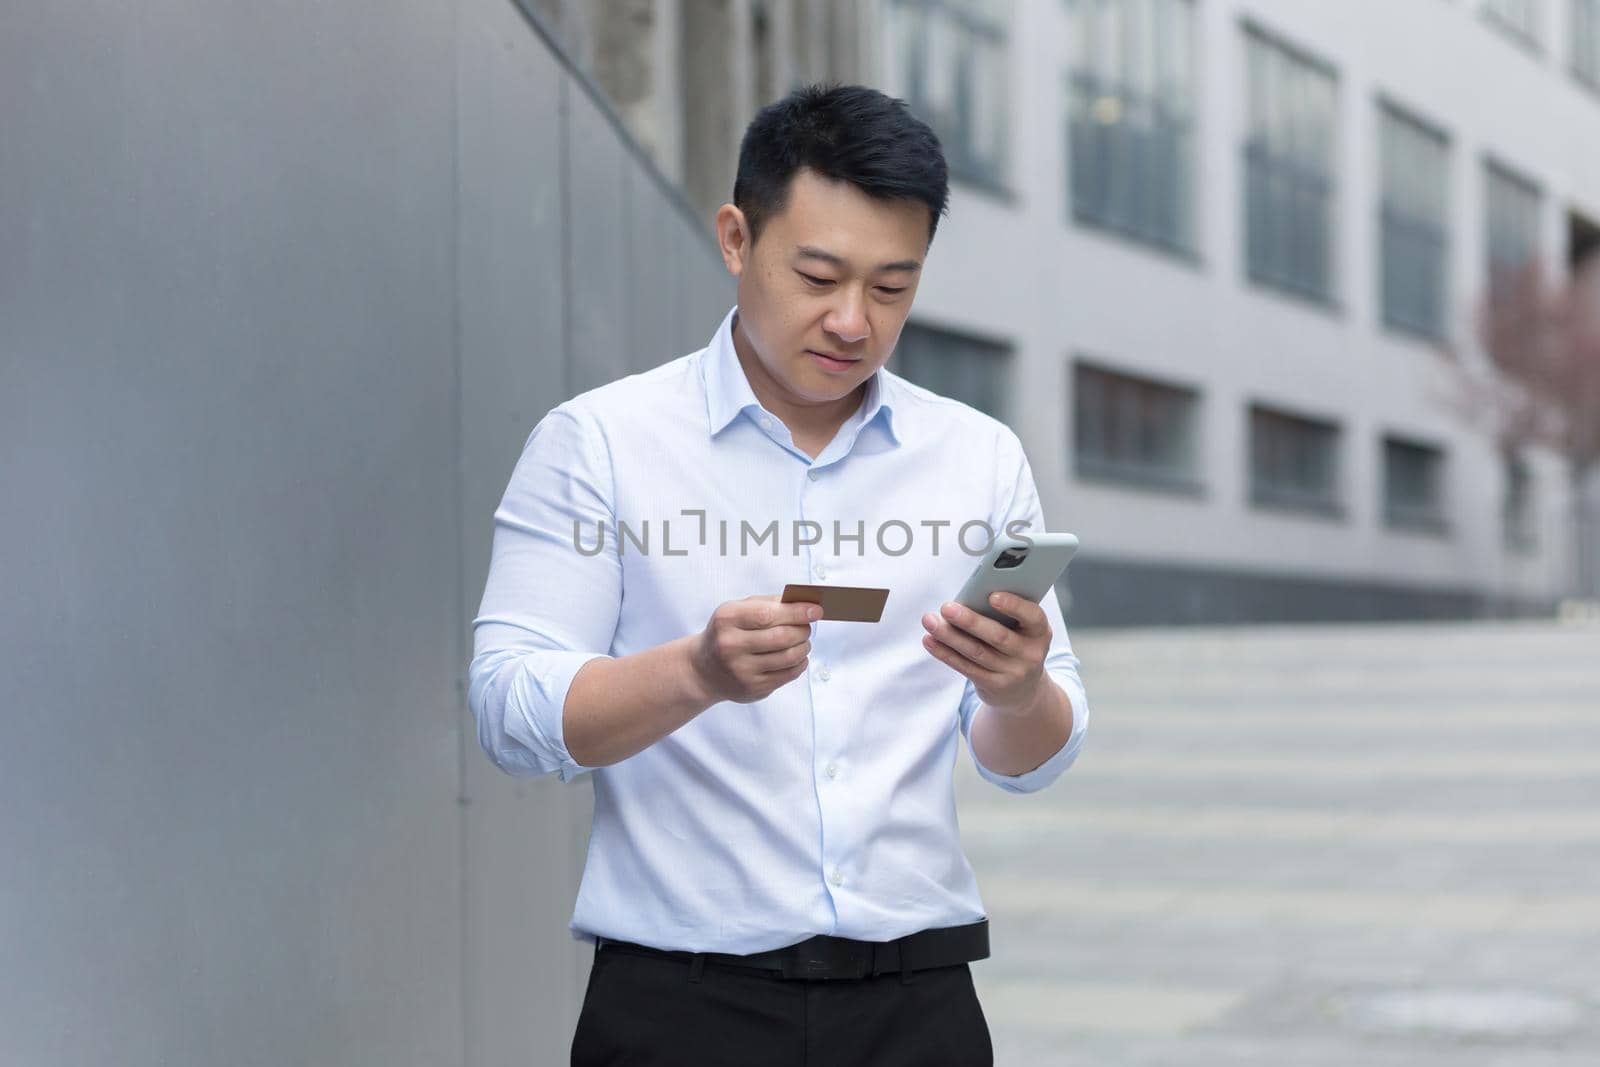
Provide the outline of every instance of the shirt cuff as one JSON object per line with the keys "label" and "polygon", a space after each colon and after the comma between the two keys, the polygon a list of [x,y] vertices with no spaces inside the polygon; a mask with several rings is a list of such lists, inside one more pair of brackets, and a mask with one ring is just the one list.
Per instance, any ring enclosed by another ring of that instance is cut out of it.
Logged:
{"label": "shirt cuff", "polygon": [[976,767],[981,777],[1007,791],[1015,793],[1035,792],[1050,784],[1074,763],[1082,747],[1089,714],[1086,698],[1081,686],[1064,679],[1052,676],[1052,680],[1058,684],[1068,696],[1073,710],[1073,724],[1069,736],[1063,744],[1039,766],[1018,775],[1002,775],[986,767],[972,748],[969,728],[968,743]]}
{"label": "shirt cuff", "polygon": [[546,753],[556,761],[560,779],[564,783],[597,768],[575,762],[566,746],[564,735],[564,706],[573,678],[581,667],[592,659],[610,657],[605,653],[583,651],[545,650],[524,658],[512,684],[506,709],[505,730],[507,735],[535,752]]}

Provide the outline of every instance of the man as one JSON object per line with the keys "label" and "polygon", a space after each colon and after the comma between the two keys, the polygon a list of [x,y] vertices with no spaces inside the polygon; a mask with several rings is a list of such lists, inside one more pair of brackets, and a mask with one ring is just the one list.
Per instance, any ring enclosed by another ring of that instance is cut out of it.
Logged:
{"label": "man", "polygon": [[[508,774],[593,774],[595,814],[571,931],[597,948],[572,1048],[572,1064],[976,1065],[993,1063],[990,1036],[967,963],[988,956],[986,917],[958,836],[951,774],[962,734],[984,778],[1014,793],[1043,788],[1075,760],[1089,712],[1054,590],[1039,605],[1002,596],[995,605],[1021,623],[1014,631],[950,602],[994,533],[1046,527],[1020,441],[1004,424],[883,370],[905,323],[947,194],[946,166],[936,136],[897,101],[866,87],[803,88],[757,114],[742,143],[733,201],[715,216],[723,259],[738,280],[737,301],[706,348],[582,394],[554,408],[532,431],[497,513],[491,568],[476,627],[469,693],[484,751]],[[813,605],[778,600],[789,582],[889,588],[880,621],[830,621]]]}

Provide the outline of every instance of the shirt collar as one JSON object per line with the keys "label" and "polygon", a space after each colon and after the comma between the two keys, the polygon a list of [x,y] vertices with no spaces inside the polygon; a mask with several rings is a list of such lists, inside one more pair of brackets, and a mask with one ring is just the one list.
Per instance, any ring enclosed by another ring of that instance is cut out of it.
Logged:
{"label": "shirt collar", "polygon": [[[709,434],[715,437],[742,413],[763,411],[739,360],[732,337],[733,323],[739,309],[736,305],[728,311],[702,358],[702,374],[707,406]],[[864,401],[855,414],[863,430],[882,413],[881,426],[895,444],[901,443],[894,427],[893,386],[892,377],[880,366],[867,381]]]}

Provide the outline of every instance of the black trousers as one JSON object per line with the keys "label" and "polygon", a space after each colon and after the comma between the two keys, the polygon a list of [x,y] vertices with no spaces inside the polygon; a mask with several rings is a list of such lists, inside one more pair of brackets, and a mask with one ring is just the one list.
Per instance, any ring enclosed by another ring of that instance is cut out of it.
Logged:
{"label": "black trousers", "polygon": [[775,974],[706,963],[695,982],[687,962],[608,949],[596,953],[571,1049],[571,1067],[936,1067],[994,1067],[991,1037],[967,964],[913,971],[906,982],[898,972],[857,979],[786,979]]}

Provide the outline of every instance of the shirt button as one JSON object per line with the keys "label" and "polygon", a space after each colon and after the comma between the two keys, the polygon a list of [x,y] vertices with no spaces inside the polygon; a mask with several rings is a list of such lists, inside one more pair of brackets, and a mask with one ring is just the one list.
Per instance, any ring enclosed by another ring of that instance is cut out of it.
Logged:
{"label": "shirt button", "polygon": [[836,867],[830,875],[829,880],[835,887],[842,885],[844,879],[842,871]]}
{"label": "shirt button", "polygon": [[824,564],[818,563],[815,568],[815,575],[820,579],[827,577],[827,570]]}
{"label": "shirt button", "polygon": [[826,765],[825,772],[828,778],[833,779],[837,777],[838,771],[837,763],[831,762]]}
{"label": "shirt button", "polygon": [[760,421],[761,426],[766,429],[771,429],[772,425],[772,419],[763,416]]}
{"label": "shirt button", "polygon": [[812,481],[817,480],[820,476],[820,471],[813,469],[808,472],[808,476]]}
{"label": "shirt button", "polygon": [[819,679],[824,682],[830,679],[831,675],[831,671],[824,663],[818,666],[816,673]]}

